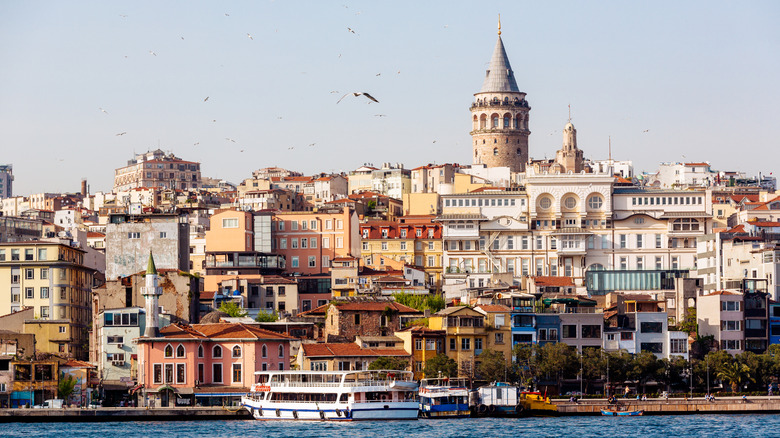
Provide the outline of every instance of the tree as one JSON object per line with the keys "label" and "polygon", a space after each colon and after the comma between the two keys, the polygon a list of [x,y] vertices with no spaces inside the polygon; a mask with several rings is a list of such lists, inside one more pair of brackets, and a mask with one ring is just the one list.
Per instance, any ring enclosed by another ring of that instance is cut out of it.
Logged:
{"label": "tree", "polygon": [[688,333],[689,336],[693,336],[698,334],[698,326],[696,309],[692,307],[693,308],[688,308],[682,321],[679,323],[677,328],[681,331]]}
{"label": "tree", "polygon": [[218,309],[218,310],[227,314],[231,317],[243,317],[247,316],[248,312],[239,306],[235,302],[229,301],[223,301]]}
{"label": "tree", "polygon": [[607,359],[600,349],[594,348],[584,348],[581,357],[582,361],[583,377],[585,381],[585,387],[584,392],[588,393],[591,380],[598,380],[606,377],[606,367]]}
{"label": "tree", "polygon": [[508,366],[502,352],[494,350],[485,349],[478,357],[479,363],[476,368],[476,374],[481,378],[489,382],[494,382],[507,381],[512,377]]}
{"label": "tree", "polygon": [[445,354],[440,353],[430,359],[426,360],[423,372],[427,378],[431,378],[438,377],[440,371],[443,377],[458,377],[458,365],[456,361]]}
{"label": "tree", "polygon": [[60,398],[67,401],[70,396],[74,392],[77,381],[71,374],[66,376],[62,373],[59,380],[58,385],[58,393]]}
{"label": "tree", "polygon": [[279,318],[278,314],[275,311],[271,313],[263,312],[261,310],[261,313],[260,311],[255,319],[255,321],[260,322],[274,322],[278,320]]}
{"label": "tree", "polygon": [[753,382],[754,380],[750,375],[750,368],[746,365],[737,361],[733,361],[723,365],[717,375],[720,379],[728,381],[731,385],[733,393],[739,392],[739,390],[744,383],[749,381]]}
{"label": "tree", "polygon": [[564,377],[574,377],[579,371],[579,360],[576,349],[564,343],[548,343],[537,349],[538,358],[537,361],[538,367],[537,378],[555,379],[559,392]]}
{"label": "tree", "polygon": [[407,293],[394,293],[393,297],[397,303],[422,311],[430,310],[431,314],[437,312],[445,307],[445,299],[440,295],[429,294],[427,295],[419,295]]}
{"label": "tree", "polygon": [[407,369],[408,365],[408,360],[403,359],[398,357],[386,356],[380,356],[369,365],[368,370],[397,370],[402,371]]}
{"label": "tree", "polygon": [[540,347],[527,344],[516,344],[513,349],[513,353],[515,357],[516,370],[518,379],[520,384],[530,388],[535,386],[534,383],[538,375],[537,355],[536,350]]}
{"label": "tree", "polygon": [[646,392],[646,385],[649,380],[661,380],[664,376],[665,367],[663,362],[661,362],[652,352],[644,351],[635,356],[628,373],[629,377],[639,382],[643,387],[643,392]]}

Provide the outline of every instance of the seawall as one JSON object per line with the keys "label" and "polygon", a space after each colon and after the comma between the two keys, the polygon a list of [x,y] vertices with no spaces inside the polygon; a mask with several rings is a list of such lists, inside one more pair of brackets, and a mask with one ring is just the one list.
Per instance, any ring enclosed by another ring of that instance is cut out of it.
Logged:
{"label": "seawall", "polygon": [[92,409],[73,408],[51,409],[0,409],[0,422],[83,422],[124,421],[181,421],[204,420],[227,420],[252,419],[251,415],[243,408],[206,407],[190,408],[131,408],[127,407],[107,408],[100,408]]}
{"label": "seawall", "polygon": [[[749,397],[745,400],[741,397],[724,397],[711,401],[707,401],[702,398],[688,400],[684,399],[649,399],[644,401],[632,399],[618,399],[619,406],[624,407],[629,411],[643,410],[645,415],[677,415],[710,413],[715,414],[778,413],[780,413],[780,397]],[[576,402],[552,400],[558,407],[559,415],[565,416],[572,415],[601,415],[601,409],[614,408],[614,405],[609,405],[606,399],[587,399]]]}

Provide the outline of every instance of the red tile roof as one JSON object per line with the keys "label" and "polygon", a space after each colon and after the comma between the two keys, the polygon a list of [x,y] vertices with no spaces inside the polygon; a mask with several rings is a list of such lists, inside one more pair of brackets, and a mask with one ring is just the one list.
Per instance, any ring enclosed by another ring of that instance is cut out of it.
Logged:
{"label": "red tile roof", "polygon": [[332,357],[337,356],[344,357],[367,356],[373,357],[388,356],[410,356],[404,349],[386,348],[362,348],[358,345],[354,343],[321,343],[311,344],[303,343],[302,347],[304,351],[304,355],[308,357]]}
{"label": "red tile roof", "polygon": [[483,310],[486,312],[509,312],[513,310],[508,307],[503,305],[491,304],[487,304],[483,305],[480,305],[476,307]]}
{"label": "red tile roof", "polygon": [[780,222],[774,222],[757,221],[753,221],[748,224],[758,227],[780,227]]}
{"label": "red tile roof", "polygon": [[725,291],[717,291],[703,296],[711,296],[724,295],[728,295],[741,296],[741,294],[733,292]]}
{"label": "red tile roof", "polygon": [[200,324],[186,325],[172,324],[160,330],[160,337],[165,338],[219,339],[244,339],[257,340],[261,339],[284,340],[290,340],[295,339],[278,333],[256,327],[255,326],[241,323],[217,323],[213,324]]}
{"label": "red tile roof", "polygon": [[574,286],[574,283],[571,277],[542,276],[536,276],[531,278],[533,278],[536,286],[557,286],[561,287],[568,286]]}
{"label": "red tile roof", "polygon": [[727,233],[746,233],[745,229],[743,224],[742,224],[728,230]]}
{"label": "red tile roof", "polygon": [[381,312],[388,308],[395,310],[401,313],[417,313],[422,314],[422,312],[418,310],[393,301],[367,301],[365,302],[332,302],[331,304],[335,305],[339,311],[345,310],[346,311],[368,311],[366,312],[376,311]]}

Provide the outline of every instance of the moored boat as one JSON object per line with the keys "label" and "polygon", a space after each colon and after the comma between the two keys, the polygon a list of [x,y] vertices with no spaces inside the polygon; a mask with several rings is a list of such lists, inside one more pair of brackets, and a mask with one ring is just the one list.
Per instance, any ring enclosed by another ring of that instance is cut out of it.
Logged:
{"label": "moored boat", "polygon": [[602,416],[643,416],[644,410],[630,410],[608,409],[601,409]]}
{"label": "moored boat", "polygon": [[557,415],[557,406],[551,402],[549,398],[538,392],[532,392],[521,390],[523,388],[500,382],[478,388],[475,392],[471,408],[472,416],[485,417],[514,417],[537,416],[552,416]]}
{"label": "moored boat", "polygon": [[420,402],[419,406],[420,410],[420,416],[424,418],[459,418],[468,417],[470,414],[468,403],[469,391],[464,378],[437,378],[435,379],[422,379],[420,383],[419,396]]}
{"label": "moored boat", "polygon": [[381,420],[416,419],[418,414],[418,385],[413,381],[411,372],[378,370],[379,371],[354,371],[332,372],[304,371],[266,371],[256,372],[257,383],[253,384],[250,393],[242,399],[242,405],[251,412],[255,420]]}

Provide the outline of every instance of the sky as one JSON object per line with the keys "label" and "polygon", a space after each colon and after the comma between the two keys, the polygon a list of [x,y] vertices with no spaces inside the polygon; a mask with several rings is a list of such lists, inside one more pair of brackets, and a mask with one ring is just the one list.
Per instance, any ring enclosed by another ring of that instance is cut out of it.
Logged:
{"label": "sky", "polygon": [[[585,158],[608,159],[610,138],[613,159],[633,161],[636,172],[655,172],[660,162],[711,162],[713,169],[743,171],[750,175],[780,172],[777,136],[780,65],[780,1],[685,1],[626,2],[622,1],[341,1],[35,1],[7,0],[0,2],[0,164],[13,164],[15,195],[78,191],[81,179],[87,178],[91,192],[111,190],[114,172],[136,154],[159,148],[186,160],[201,162],[202,175],[238,183],[260,167],[277,166],[308,173],[351,171],[365,163],[399,162],[410,168],[430,163],[471,163],[470,105],[479,90],[497,38],[497,19],[501,13],[502,36],[518,85],[531,105],[529,151],[532,158],[553,157],[560,146],[569,108]],[[379,103],[354,95],[350,92],[369,92]]]}

